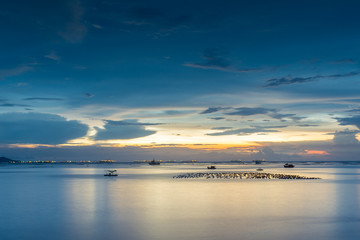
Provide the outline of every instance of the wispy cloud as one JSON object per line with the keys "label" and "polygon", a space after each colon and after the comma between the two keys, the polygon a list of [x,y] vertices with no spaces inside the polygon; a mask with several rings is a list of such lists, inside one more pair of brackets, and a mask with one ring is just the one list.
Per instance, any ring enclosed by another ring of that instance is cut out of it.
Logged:
{"label": "wispy cloud", "polygon": [[129,120],[120,121],[108,120],[104,120],[107,124],[117,126],[147,126],[160,125],[163,123],[143,123],[139,122],[135,119],[127,119]]}
{"label": "wispy cloud", "polygon": [[82,41],[86,34],[88,30],[85,24],[84,25],[83,17],[85,10],[82,6],[80,1],[78,0],[74,0],[76,1],[71,1],[69,4],[69,10],[71,14],[71,17],[64,30],[59,32],[58,34],[64,39],[69,42],[73,43],[77,43]]}
{"label": "wispy cloud", "polygon": [[30,105],[20,104],[9,103],[8,100],[4,99],[0,99],[0,107],[30,107]]}
{"label": "wispy cloud", "polygon": [[215,127],[210,130],[224,130],[233,129],[233,127]]}
{"label": "wispy cloud", "polygon": [[202,57],[204,60],[203,62],[195,63],[187,63],[183,65],[185,66],[206,69],[213,69],[221,71],[230,72],[251,72],[261,70],[258,68],[241,69],[232,65],[229,60],[225,57],[226,53],[216,48],[208,48],[203,52]]}
{"label": "wispy cloud", "polygon": [[345,58],[347,59],[340,59],[330,62],[333,64],[356,64],[359,62],[355,60],[350,58]]}
{"label": "wispy cloud", "polygon": [[22,100],[29,101],[64,101],[64,99],[62,98],[53,98],[37,97],[32,97],[30,98],[25,98]]}
{"label": "wispy cloud", "polygon": [[248,116],[262,114],[266,114],[270,112],[272,113],[276,111],[276,110],[273,109],[261,108],[239,107],[241,108],[234,108],[235,111],[234,111],[227,113],[224,114],[228,115],[233,115],[244,116]]}
{"label": "wispy cloud", "polygon": [[132,8],[128,11],[127,17],[121,23],[135,27],[143,27],[145,26],[153,31],[153,36],[155,39],[163,36],[167,36],[179,29],[187,27],[190,24],[191,16],[186,14],[181,14],[173,12],[164,11],[161,9],[155,7],[141,6],[136,7]]}
{"label": "wispy cloud", "polygon": [[31,105],[20,104],[6,103],[0,103],[0,107],[28,107]]}
{"label": "wispy cloud", "polygon": [[[285,121],[285,119],[290,119],[294,121],[298,121],[302,119],[304,119],[304,117],[300,117],[295,114],[290,113],[286,114],[279,113],[277,109],[266,108],[260,107],[240,107],[236,108],[230,107],[209,107],[209,108],[200,113],[201,114],[208,114],[216,112],[222,111],[222,114],[226,115],[235,116],[240,116],[244,117],[258,115],[266,115],[272,118],[280,120]],[[225,118],[210,118],[214,120],[220,120]]]}
{"label": "wispy cloud", "polygon": [[232,135],[236,135],[243,136],[248,135],[256,133],[262,133],[275,132],[279,132],[279,130],[275,130],[274,128],[283,128],[288,126],[270,126],[268,127],[255,127],[238,129],[223,131],[224,132],[210,133],[205,135],[214,136]]}
{"label": "wispy cloud", "polygon": [[93,27],[97,29],[102,29],[104,28],[100,25],[96,24],[92,24]]}
{"label": "wispy cloud", "polygon": [[227,107],[209,107],[209,108],[199,113],[202,114],[208,114],[217,112],[221,110],[228,109],[230,108]]}
{"label": "wispy cloud", "polygon": [[311,124],[300,124],[295,126],[302,127],[316,127],[321,125]]}
{"label": "wispy cloud", "polygon": [[61,58],[57,55],[55,51],[51,51],[50,53],[44,56],[44,57],[55,61],[59,61]]}
{"label": "wispy cloud", "polygon": [[286,85],[299,83],[303,83],[312,82],[320,79],[327,78],[337,78],[350,77],[355,76],[360,74],[360,70],[355,72],[351,72],[343,74],[325,75],[319,75],[308,77],[296,77],[294,78],[290,76],[278,78],[274,78],[267,80],[266,79],[266,83],[264,87],[277,87],[282,85]]}
{"label": "wispy cloud", "polygon": [[213,117],[211,118],[208,119],[219,121],[217,120],[222,120],[226,118],[223,117]]}
{"label": "wispy cloud", "polygon": [[20,75],[26,72],[34,70],[33,68],[25,65],[24,65],[9,69],[0,69],[0,80],[2,80],[8,77]]}

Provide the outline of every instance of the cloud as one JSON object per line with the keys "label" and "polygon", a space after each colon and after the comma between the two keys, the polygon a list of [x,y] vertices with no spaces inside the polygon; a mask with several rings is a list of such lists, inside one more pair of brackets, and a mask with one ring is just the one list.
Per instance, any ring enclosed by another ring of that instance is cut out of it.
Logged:
{"label": "cloud", "polygon": [[309,124],[300,124],[295,126],[302,127],[316,127],[321,125]]}
{"label": "cloud", "polygon": [[36,97],[32,97],[30,98],[25,98],[22,100],[29,101],[64,101],[64,99],[62,98],[52,98]]}
{"label": "cloud", "polygon": [[360,113],[360,108],[355,109],[347,110],[346,112],[356,113]]}
{"label": "cloud", "polygon": [[96,140],[101,140],[122,139],[130,139],[148,136],[156,133],[156,131],[146,130],[145,126],[159,125],[161,123],[141,123],[137,121],[139,120],[133,119],[127,119],[129,120],[118,121],[108,120],[104,120],[105,124],[103,129],[96,127],[97,133],[94,138]]}
{"label": "cloud", "polygon": [[354,116],[345,118],[335,118],[339,123],[341,125],[353,125],[359,128],[360,130],[360,115],[356,115],[358,116]]}
{"label": "cloud", "polygon": [[97,29],[102,29],[104,28],[100,25],[96,24],[92,24],[93,27]]}
{"label": "cloud", "polygon": [[[283,114],[279,113],[276,109],[265,108],[259,107],[240,107],[236,108],[228,107],[209,107],[209,108],[200,113],[201,114],[207,114],[216,112],[224,110],[230,110],[230,112],[226,112],[222,114],[236,116],[246,116],[261,115],[266,115],[275,119],[283,120],[288,118],[294,120],[292,121],[297,121],[305,118],[296,116],[296,114]],[[220,120],[225,118],[210,118],[214,120]]]}
{"label": "cloud", "polygon": [[30,107],[30,105],[20,104],[5,103],[0,103],[0,107]]}
{"label": "cloud", "polygon": [[238,108],[234,108],[235,111],[227,113],[224,114],[229,115],[233,115],[244,116],[248,116],[262,114],[266,114],[270,112],[274,112],[277,111],[273,109],[261,108],[253,108],[245,107],[242,107]]}
{"label": "cloud", "polygon": [[298,77],[294,78],[290,76],[279,78],[275,78],[267,80],[266,79],[266,83],[264,87],[277,87],[283,85],[293,84],[300,83],[312,82],[320,79],[327,78],[335,78],[350,77],[355,76],[360,74],[360,72],[351,72],[343,74],[325,75],[319,75],[308,77]]}
{"label": "cloud", "polygon": [[336,131],[334,134],[334,138],[333,140],[335,144],[340,145],[350,145],[359,144],[359,142],[356,137],[356,134],[360,133],[360,131],[354,131],[347,129],[343,131]]}
{"label": "cloud", "polygon": [[213,117],[208,119],[217,120],[222,120],[226,118],[223,117]]}
{"label": "cloud", "polygon": [[261,133],[276,132],[280,132],[277,130],[272,129],[275,128],[283,128],[287,126],[271,126],[269,127],[256,127],[239,129],[229,130],[221,132],[213,133],[206,134],[206,135],[213,136],[233,135],[237,135],[242,136],[248,135],[256,133]]}
{"label": "cloud", "polygon": [[58,34],[65,40],[72,43],[78,43],[82,41],[86,34],[88,30],[86,26],[83,22],[84,9],[81,5],[80,0],[70,1],[69,4],[70,18],[64,30],[59,32]]}
{"label": "cloud", "polygon": [[154,7],[149,7],[139,6],[137,7],[131,8],[122,23],[134,27],[142,27],[146,26],[148,28],[155,28],[153,35],[154,38],[158,38],[163,36],[167,36],[174,32],[178,29],[188,27],[191,20],[191,16],[186,14],[180,14],[173,12],[169,13],[167,9],[164,11],[158,8]]}
{"label": "cloud", "polygon": [[0,69],[0,80],[6,79],[8,77],[20,75],[26,72],[34,70],[32,67],[26,66],[20,66],[10,69]]}
{"label": "cloud", "polygon": [[44,57],[55,61],[59,61],[61,58],[57,55],[55,51],[51,51],[50,53],[44,56]]}
{"label": "cloud", "polygon": [[224,57],[225,53],[216,48],[207,48],[203,53],[202,57],[205,61],[198,63],[187,63],[183,65],[185,66],[206,69],[213,69],[221,71],[230,72],[251,72],[261,70],[259,69],[240,69],[233,66],[228,59]]}
{"label": "cloud", "polygon": [[47,144],[52,145],[65,143],[70,140],[82,137],[86,135],[88,130],[88,126],[77,121],[73,120],[69,121],[63,117],[54,114],[36,113],[4,113],[0,115],[0,143],[5,144],[15,144],[19,143],[28,144]]}
{"label": "cloud", "polygon": [[8,101],[4,99],[0,99],[0,107],[30,107],[30,105],[20,104],[9,103]]}
{"label": "cloud", "polygon": [[341,59],[330,62],[333,64],[357,64],[358,62],[356,60],[349,58],[345,59]]}
{"label": "cloud", "polygon": [[212,113],[217,112],[224,109],[228,109],[230,108],[218,107],[209,107],[209,108],[201,112],[200,114],[208,114]]}
{"label": "cloud", "polygon": [[222,130],[233,129],[233,127],[215,127],[210,130]]}
{"label": "cloud", "polygon": [[279,113],[276,111],[275,111],[271,113],[270,112],[269,116],[275,119],[283,120],[287,118],[292,119],[294,121],[298,121],[306,118],[304,117],[299,117],[295,115],[297,114],[283,114]]}

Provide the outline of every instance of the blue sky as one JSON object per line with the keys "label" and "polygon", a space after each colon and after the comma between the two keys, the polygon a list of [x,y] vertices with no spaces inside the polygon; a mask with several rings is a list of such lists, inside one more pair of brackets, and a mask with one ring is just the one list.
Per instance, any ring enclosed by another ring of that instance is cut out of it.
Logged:
{"label": "blue sky", "polygon": [[122,160],[162,158],[227,160],[261,157],[267,159],[322,160],[358,160],[359,152],[360,103],[359,30],[360,17],[357,12],[360,6],[357,1],[244,1],[97,1],[93,0],[29,1],[14,0],[3,4],[0,13],[2,36],[0,40],[1,57],[0,74],[0,154],[19,159],[30,158],[49,158],[44,149],[57,151],[59,158],[73,158],[75,151],[84,151],[83,158],[104,157]]}

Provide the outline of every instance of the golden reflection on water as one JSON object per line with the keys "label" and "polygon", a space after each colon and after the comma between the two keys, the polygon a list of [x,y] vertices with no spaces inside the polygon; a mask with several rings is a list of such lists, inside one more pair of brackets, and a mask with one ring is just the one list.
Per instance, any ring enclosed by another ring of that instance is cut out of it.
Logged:
{"label": "golden reflection on water", "polygon": [[[71,225],[75,225],[75,224],[80,226],[77,231],[72,231],[74,236],[80,239],[91,239],[91,231],[87,231],[85,225],[90,227],[95,225],[96,212],[98,196],[97,198],[97,189],[98,185],[96,179],[92,178],[80,178],[75,181],[69,179],[65,179],[64,186],[65,191],[64,196],[66,207],[63,211],[66,211],[68,216],[68,221]],[[97,171],[94,169],[68,169],[68,171],[71,175],[80,176],[80,177],[85,174],[93,174]],[[64,226],[70,228],[72,226]]]}
{"label": "golden reflection on water", "polygon": [[[318,236],[328,237],[333,235],[334,226],[328,223],[342,214],[347,193],[352,190],[359,197],[359,185],[353,184],[344,189],[343,185],[328,183],[336,173],[337,169],[327,169],[323,176],[328,177],[323,180],[241,180],[171,179],[167,168],[147,168],[134,169],[119,169],[119,178],[108,178],[100,176],[96,178],[79,178],[74,181],[70,181],[65,185],[69,215],[73,221],[83,226],[77,233],[79,237],[91,239],[91,234],[94,230],[86,231],[86,227],[103,228],[126,239],[236,239],[241,233],[242,239],[252,239],[255,234],[258,239],[262,238],[273,239],[299,239],[310,238],[314,232],[318,232]],[[314,169],[298,169],[292,173],[310,176],[316,176],[320,170]],[[99,169],[88,169],[86,174],[94,175],[99,174]],[[171,173],[184,172],[184,169],[170,169]],[[349,203],[359,208],[358,198]],[[271,172],[283,172],[287,170],[267,169]]]}

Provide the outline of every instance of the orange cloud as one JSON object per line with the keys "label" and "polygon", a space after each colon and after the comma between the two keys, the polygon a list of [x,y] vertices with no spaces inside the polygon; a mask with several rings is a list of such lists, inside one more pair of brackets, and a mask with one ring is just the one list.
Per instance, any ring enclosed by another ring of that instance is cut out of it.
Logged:
{"label": "orange cloud", "polygon": [[310,155],[330,155],[328,152],[320,150],[305,150],[305,154]]}

